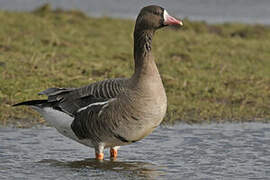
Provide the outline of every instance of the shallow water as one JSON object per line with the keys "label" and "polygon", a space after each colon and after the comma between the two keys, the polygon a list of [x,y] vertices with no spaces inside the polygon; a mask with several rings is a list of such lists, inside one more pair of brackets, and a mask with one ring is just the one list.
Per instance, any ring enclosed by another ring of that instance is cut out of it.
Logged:
{"label": "shallow water", "polygon": [[248,23],[257,23],[270,24],[270,0],[165,0],[146,0],[148,1],[136,0],[129,1],[123,0],[109,0],[111,1],[103,0],[63,0],[0,0],[0,9],[11,10],[18,10],[22,11],[28,10],[32,10],[46,3],[50,3],[54,8],[71,9],[77,9],[83,11],[92,16],[104,16],[102,15],[129,18],[135,18],[140,9],[144,6],[151,4],[156,4],[164,7],[172,14],[181,18],[186,17],[197,20],[204,20],[208,22],[217,22],[238,21]]}
{"label": "shallow water", "polygon": [[188,125],[182,124],[171,127],[160,127],[152,134],[145,139],[136,143],[126,146],[120,148],[118,161],[109,161],[107,150],[105,153],[106,158],[103,162],[99,162],[93,159],[94,155],[94,151],[69,139],[62,136],[53,128],[46,127],[26,129],[0,128],[0,179],[103,179],[199,179],[203,180],[230,179],[244,180],[249,179],[269,179],[270,175],[270,124],[244,123],[246,124],[236,124]]}

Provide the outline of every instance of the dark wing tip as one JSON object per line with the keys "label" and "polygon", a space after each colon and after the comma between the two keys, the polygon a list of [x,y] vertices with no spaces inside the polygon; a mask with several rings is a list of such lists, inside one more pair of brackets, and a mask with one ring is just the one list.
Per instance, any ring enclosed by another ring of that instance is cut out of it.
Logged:
{"label": "dark wing tip", "polygon": [[29,106],[33,105],[31,106],[40,105],[48,102],[48,100],[29,100],[31,101],[26,101],[22,102],[12,105],[14,107],[24,105]]}

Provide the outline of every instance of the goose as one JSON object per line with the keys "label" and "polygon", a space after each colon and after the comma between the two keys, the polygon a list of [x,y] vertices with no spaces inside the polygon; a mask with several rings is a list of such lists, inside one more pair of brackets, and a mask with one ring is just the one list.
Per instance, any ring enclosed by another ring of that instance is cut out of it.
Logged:
{"label": "goose", "polygon": [[26,105],[39,112],[50,125],[56,128],[59,133],[82,144],[95,149],[95,158],[98,160],[104,160],[104,148],[110,148],[110,156],[113,160],[117,158],[117,151],[120,146],[127,145],[139,141],[151,133],[154,129],[160,125],[165,115],[167,107],[167,98],[161,78],[153,56],[151,52],[152,46],[152,41],[155,31],[163,27],[172,25],[183,26],[183,22],[171,16],[164,8],[154,5],[143,7],[137,16],[134,33],[134,56],[135,66],[133,75],[129,78],[123,78],[109,79],[102,81],[96,82],[86,86],[78,88],[49,88],[37,94],[42,95],[47,95],[47,99],[25,101],[12,106]]}

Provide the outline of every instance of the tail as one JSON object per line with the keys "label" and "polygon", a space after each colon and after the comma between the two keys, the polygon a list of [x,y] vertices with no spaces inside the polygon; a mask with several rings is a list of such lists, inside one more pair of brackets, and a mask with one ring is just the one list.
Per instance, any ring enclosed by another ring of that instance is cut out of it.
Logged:
{"label": "tail", "polygon": [[30,106],[38,106],[39,107],[43,104],[48,102],[48,100],[29,100],[31,101],[26,101],[12,105],[15,106],[19,106],[23,105]]}

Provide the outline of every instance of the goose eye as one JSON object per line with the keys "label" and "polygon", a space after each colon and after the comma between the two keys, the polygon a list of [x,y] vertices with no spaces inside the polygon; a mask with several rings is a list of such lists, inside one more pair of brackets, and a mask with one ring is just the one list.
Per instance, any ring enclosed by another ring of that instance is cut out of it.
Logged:
{"label": "goose eye", "polygon": [[154,11],[153,10],[153,14],[160,16],[162,14],[160,12]]}

